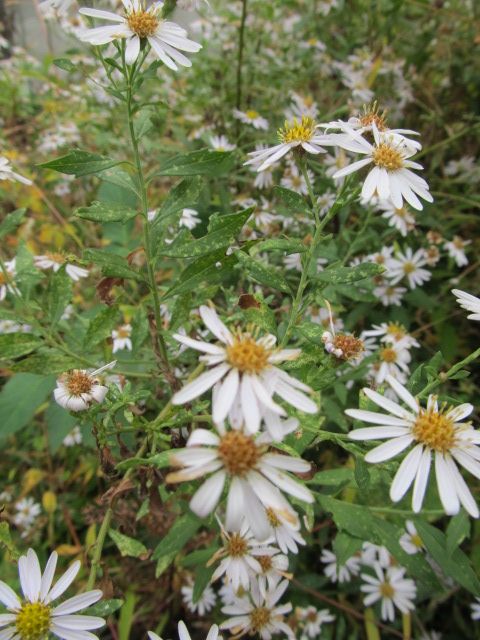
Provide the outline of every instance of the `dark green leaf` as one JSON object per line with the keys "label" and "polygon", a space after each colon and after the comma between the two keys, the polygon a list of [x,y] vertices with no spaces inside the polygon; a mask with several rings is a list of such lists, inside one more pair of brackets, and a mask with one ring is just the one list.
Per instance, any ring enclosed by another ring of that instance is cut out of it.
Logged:
{"label": "dark green leaf", "polygon": [[175,285],[168,290],[163,299],[169,298],[175,295],[181,294],[196,290],[202,284],[206,282],[210,285],[219,283],[233,273],[233,268],[236,262],[234,255],[226,256],[224,249],[199,258],[190,264],[181,274]]}
{"label": "dark green leaf", "polygon": [[56,452],[61,445],[65,437],[70,433],[74,426],[78,423],[78,419],[56,403],[57,402],[51,402],[46,411],[45,416],[48,432],[48,442],[50,451],[52,454]]}
{"label": "dark green leaf", "polygon": [[249,255],[242,251],[236,251],[235,255],[239,263],[253,279],[261,284],[286,293],[291,293],[290,286],[280,271],[271,266],[262,263],[250,257]]}
{"label": "dark green leaf", "polygon": [[12,377],[5,385],[0,394],[0,440],[15,433],[29,423],[38,408],[52,391],[56,385],[56,376],[35,375],[30,373],[20,373]]}
{"label": "dark green leaf", "polygon": [[116,530],[110,529],[108,533],[111,539],[114,541],[118,548],[122,557],[132,557],[137,558],[148,555],[148,550],[141,542],[123,534]]}
{"label": "dark green leaf", "polygon": [[293,239],[273,238],[261,241],[254,244],[251,250],[251,253],[258,253],[278,251],[287,253],[287,255],[295,253],[301,253],[305,252],[309,249],[302,241]]}
{"label": "dark green leaf", "polygon": [[40,338],[31,334],[25,333],[9,333],[0,335],[0,361],[3,361],[25,355],[32,352],[42,344],[42,342]]}
{"label": "dark green leaf", "polygon": [[53,64],[59,68],[65,71],[70,72],[74,71],[76,68],[74,64],[72,63],[70,59],[66,58],[57,58],[53,60]]}
{"label": "dark green leaf", "polygon": [[214,177],[226,174],[231,171],[235,164],[235,152],[224,152],[207,149],[200,150],[176,156],[165,162],[160,168],[158,172],[159,175],[176,176],[185,176],[206,175]]}
{"label": "dark green leaf", "polygon": [[89,615],[99,616],[104,618],[119,609],[123,604],[123,600],[119,599],[111,599],[109,600],[103,600],[93,605],[88,608]]}
{"label": "dark green leaf", "polygon": [[144,276],[130,267],[126,258],[110,252],[93,249],[86,249],[83,255],[84,260],[90,261],[100,266],[102,270],[103,275],[111,277],[118,277],[128,279],[136,279],[134,280],[144,281]]}
{"label": "dark green leaf", "polygon": [[153,558],[158,560],[163,557],[170,557],[174,554],[178,553],[202,525],[202,520],[189,511],[178,518],[170,529],[157,546],[153,554]]}
{"label": "dark green leaf", "polygon": [[64,265],[57,272],[52,274],[50,280],[46,295],[47,308],[52,326],[55,326],[59,321],[72,297],[72,280],[66,273]]}
{"label": "dark green leaf", "polygon": [[77,177],[100,172],[121,163],[107,157],[80,150],[72,150],[70,153],[50,161],[37,165],[43,168],[50,169],[69,175],[74,175]]}
{"label": "dark green leaf", "polygon": [[86,346],[94,345],[111,335],[111,333],[118,323],[118,309],[115,307],[106,307],[99,312],[90,322],[84,339],[84,345]]}
{"label": "dark green leaf", "polygon": [[379,275],[384,272],[384,267],[375,263],[366,263],[351,267],[332,267],[318,273],[316,277],[319,281],[335,284],[350,284],[361,280]]}
{"label": "dark green leaf", "polygon": [[22,208],[7,214],[3,220],[0,224],[0,239],[9,234],[16,229],[17,226],[21,223],[26,212],[26,208]]}
{"label": "dark green leaf", "polygon": [[298,213],[311,215],[311,209],[304,197],[296,192],[280,186],[274,186],[274,193],[283,203],[291,214],[298,214]]}

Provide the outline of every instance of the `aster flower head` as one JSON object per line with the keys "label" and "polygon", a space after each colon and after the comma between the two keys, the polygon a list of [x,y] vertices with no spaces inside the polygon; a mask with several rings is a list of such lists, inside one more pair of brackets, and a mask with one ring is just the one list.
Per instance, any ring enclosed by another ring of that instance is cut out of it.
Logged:
{"label": "aster flower head", "polygon": [[10,261],[6,261],[4,264],[5,273],[3,269],[0,269],[0,301],[3,301],[6,297],[8,293],[15,295],[20,295],[20,291],[18,289],[15,284],[16,268],[16,260],[15,258]]}
{"label": "aster flower head", "polygon": [[216,384],[220,383],[213,398],[213,420],[215,424],[221,423],[232,411],[239,412],[248,431],[255,433],[259,428],[265,409],[279,416],[285,416],[285,410],[272,400],[272,395],[276,394],[299,410],[308,413],[317,413],[317,406],[306,394],[312,392],[309,387],[280,369],[276,364],[286,360],[293,360],[301,354],[299,349],[275,349],[276,338],[271,334],[261,337],[254,331],[238,329],[233,333],[224,325],[214,310],[206,306],[200,306],[201,318],[214,336],[219,340],[220,345],[196,340],[178,333],[173,336],[178,342],[204,353],[199,359],[206,363],[210,369],[186,385],[173,396],[172,403],[177,405],[186,403],[201,395]]}
{"label": "aster flower head", "polygon": [[120,326],[115,330],[113,330],[111,335],[113,342],[113,346],[112,353],[122,350],[132,350],[132,343],[131,338],[132,326],[128,323]]}
{"label": "aster flower head", "polygon": [[55,273],[60,269],[63,264],[66,264],[65,271],[70,278],[75,282],[79,281],[80,279],[88,276],[89,274],[88,270],[72,264],[67,263],[66,257],[62,253],[56,252],[49,252],[43,255],[34,256],[34,263],[37,268],[42,269],[52,269]]}
{"label": "aster flower head", "polygon": [[407,554],[414,555],[420,552],[424,549],[423,543],[418,533],[414,524],[411,520],[407,520],[405,524],[406,528],[406,532],[400,537],[399,543]]}
{"label": "aster flower head", "polygon": [[272,538],[284,554],[292,553],[297,554],[299,545],[305,545],[306,543],[300,532],[300,524],[292,508],[288,516],[281,511],[267,506],[266,513],[271,529]]}
{"label": "aster flower head", "polygon": [[185,583],[181,588],[182,599],[189,611],[196,614],[201,617],[205,616],[210,611],[214,608],[217,598],[216,594],[210,586],[206,586],[201,595],[198,599],[194,600],[194,586],[191,578],[186,585]]}
{"label": "aster flower head", "polygon": [[360,557],[356,556],[350,557],[342,566],[338,563],[337,558],[334,552],[325,548],[321,555],[321,562],[325,564],[324,573],[334,583],[338,581],[340,584],[348,582],[360,572]]}
{"label": "aster flower head", "polygon": [[360,133],[348,128],[347,133],[330,135],[330,141],[323,140],[323,144],[338,145],[348,150],[366,156],[362,159],[354,162],[332,175],[334,179],[348,175],[370,164],[375,165],[369,172],[363,185],[361,196],[367,201],[376,195],[382,200],[390,200],[396,208],[401,208],[405,199],[414,209],[423,210],[419,197],[429,202],[433,202],[427,182],[412,171],[412,169],[423,169],[422,165],[410,160],[416,151],[405,140],[389,132],[379,132],[374,122],[371,127],[374,138],[373,144],[364,138]]}
{"label": "aster flower head", "polygon": [[228,531],[239,531],[245,518],[253,534],[261,542],[271,536],[271,528],[266,509],[271,508],[280,513],[288,520],[296,524],[299,520],[282,492],[308,503],[313,502],[313,496],[307,488],[291,477],[290,473],[307,473],[311,465],[303,459],[268,451],[271,440],[267,433],[252,435],[244,430],[226,429],[219,425],[216,432],[198,428],[189,436],[186,449],[173,451],[170,460],[172,465],[185,468],[167,475],[167,482],[173,483],[193,480],[208,475],[207,479],[196,492],[190,502],[190,509],[200,517],[206,517],[214,510],[221,498],[224,488],[228,484],[225,526]]}
{"label": "aster flower head", "polygon": [[395,618],[395,607],[401,612],[406,614],[415,609],[413,602],[416,596],[416,586],[414,581],[405,577],[405,569],[398,567],[391,567],[385,570],[378,565],[374,567],[376,575],[362,574],[363,583],[360,590],[365,593],[364,603],[366,607],[370,606],[375,603],[381,600],[381,619],[393,622]]}
{"label": "aster flower head", "polygon": [[102,592],[96,589],[70,598],[55,607],[52,602],[62,596],[72,583],[77,575],[81,565],[79,561],[75,562],[52,587],[58,556],[56,552],[52,553],[42,574],[37,555],[31,548],[26,555],[20,557],[18,565],[21,589],[23,593],[23,598],[19,597],[8,585],[0,581],[0,602],[6,607],[8,612],[0,616],[0,627],[6,627],[0,633],[4,640],[15,638],[19,640],[44,640],[50,632],[63,640],[98,640],[97,636],[89,632],[104,626],[105,621],[100,617],[77,614],[78,612],[92,605],[102,597]]}
{"label": "aster flower head", "polygon": [[288,153],[293,150],[299,148],[305,152],[316,155],[320,153],[326,153],[326,151],[321,145],[324,137],[317,130],[317,126],[312,117],[303,115],[300,121],[295,118],[291,121],[286,121],[283,128],[278,129],[279,144],[264,150],[251,152],[249,155],[251,159],[246,162],[245,165],[253,165],[259,172],[269,168],[273,164],[282,158]]}
{"label": "aster flower head", "polygon": [[[178,624],[178,634],[179,640],[191,640],[191,637],[185,624],[182,620]],[[212,625],[207,635],[206,640],[217,640],[219,630],[217,625]],[[154,632],[148,631],[149,640],[161,640],[161,638]]]}
{"label": "aster flower head", "polygon": [[265,118],[260,115],[260,113],[253,109],[250,109],[246,111],[242,111],[238,109],[234,109],[233,114],[235,118],[243,123],[251,126],[258,130],[268,130],[269,126],[268,122]]}
{"label": "aster flower head", "polygon": [[101,384],[97,376],[106,370],[113,368],[116,364],[116,360],[92,372],[76,369],[63,374],[57,381],[57,386],[54,392],[54,398],[59,405],[74,412],[86,410],[95,402],[100,403],[104,400],[108,390],[107,386]]}
{"label": "aster flower head", "polygon": [[313,606],[309,606],[305,608],[296,607],[295,612],[295,617],[300,623],[300,627],[302,631],[301,640],[305,640],[308,638],[315,640],[320,636],[323,624],[335,621],[335,616],[331,614],[328,609],[319,610]]}
{"label": "aster flower head", "polygon": [[125,11],[122,16],[109,11],[90,8],[80,8],[80,13],[87,16],[113,22],[113,25],[80,30],[79,39],[94,45],[102,45],[117,40],[126,40],[125,61],[130,65],[136,61],[140,52],[141,43],[146,40],[159,59],[168,67],[174,71],[178,70],[178,65],[190,67],[192,63],[181,51],[195,53],[202,49],[201,45],[188,39],[186,30],[175,23],[165,20],[161,16],[164,2],[155,2],[148,9],[142,0],[121,0]]}
{"label": "aster flower head", "polygon": [[480,479],[479,447],[480,435],[469,422],[462,422],[473,410],[473,406],[467,403],[454,407],[439,404],[436,396],[430,395],[425,407],[401,384],[391,376],[387,376],[386,381],[395,393],[406,406],[406,408],[370,389],[364,387],[363,392],[374,403],[390,413],[386,414],[363,410],[349,409],[345,413],[355,419],[375,425],[371,427],[356,429],[350,432],[349,437],[354,440],[388,440],[366,453],[365,460],[371,463],[380,463],[393,458],[406,450],[411,449],[401,463],[391,485],[390,498],[395,502],[400,501],[413,484],[412,508],[417,514],[421,509],[428,482],[433,455],[437,487],[445,514],[452,515],[458,513],[461,504],[473,518],[479,517],[478,507],[456,464],[458,464]]}
{"label": "aster flower head", "polygon": [[404,253],[399,252],[392,258],[388,261],[388,277],[392,284],[396,284],[405,277],[411,289],[421,286],[431,278],[431,272],[423,268],[427,262],[424,249],[420,248],[414,253],[411,247],[406,247]]}
{"label": "aster flower head", "polygon": [[288,580],[282,580],[274,589],[263,591],[254,582],[248,597],[237,599],[233,604],[222,607],[222,612],[232,617],[221,624],[219,628],[231,631],[237,638],[248,634],[252,636],[258,634],[262,640],[270,640],[273,634],[281,633],[290,638],[294,638],[293,632],[286,622],[284,616],[292,610],[291,602],[283,605],[278,604],[289,585]]}

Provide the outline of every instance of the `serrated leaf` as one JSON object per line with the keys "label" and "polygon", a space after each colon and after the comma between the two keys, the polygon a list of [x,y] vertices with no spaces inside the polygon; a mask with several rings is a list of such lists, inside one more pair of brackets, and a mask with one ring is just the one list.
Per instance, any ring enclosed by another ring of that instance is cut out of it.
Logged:
{"label": "serrated leaf", "polygon": [[108,533],[110,538],[114,541],[119,550],[122,557],[129,557],[140,558],[148,555],[148,549],[141,542],[123,534],[116,530],[110,529]]}
{"label": "serrated leaf", "polygon": [[196,290],[198,286],[206,282],[210,285],[216,284],[221,282],[233,273],[233,268],[236,263],[236,259],[234,255],[226,256],[224,250],[221,250],[201,257],[190,263],[188,267],[182,271],[178,280],[174,286],[170,288],[163,297],[164,300],[175,295],[187,293]]}
{"label": "serrated leaf", "polygon": [[235,164],[235,152],[224,152],[207,149],[203,149],[185,154],[178,155],[166,161],[160,168],[157,173],[160,175],[173,176],[186,176],[205,175],[215,177],[226,174],[231,171]]}
{"label": "serrated leaf", "polygon": [[110,158],[96,154],[80,150],[73,150],[65,155],[50,161],[37,165],[42,168],[54,170],[69,175],[74,175],[78,177],[100,172],[119,164],[121,161],[114,160]]}
{"label": "serrated leaf", "polygon": [[211,216],[209,226],[209,232],[204,237],[197,239],[192,238],[191,234],[186,230],[178,236],[176,240],[170,245],[166,245],[159,249],[159,254],[169,257],[185,258],[190,257],[198,257],[212,253],[222,248],[230,246],[234,241],[253,211],[253,207],[238,213],[223,215],[215,214]]}
{"label": "serrated leaf", "polygon": [[120,222],[124,223],[137,215],[137,211],[119,204],[113,203],[108,203],[95,201],[90,206],[77,208],[74,212],[74,215],[80,218],[96,222]]}
{"label": "serrated leaf", "polygon": [[26,212],[26,208],[22,208],[7,214],[3,220],[0,224],[0,239],[9,234],[16,229],[17,226],[21,223]]}
{"label": "serrated leaf", "polygon": [[274,193],[283,203],[291,214],[298,214],[298,213],[311,215],[311,209],[304,197],[296,192],[280,186],[274,186]]}
{"label": "serrated leaf", "polygon": [[235,255],[239,263],[253,279],[261,284],[286,293],[291,294],[290,286],[280,271],[271,266],[267,266],[260,262],[254,259],[243,251],[236,251],[234,255]]}
{"label": "serrated leaf", "polygon": [[27,333],[9,333],[5,334],[0,334],[0,361],[16,358],[30,353],[36,349],[42,344],[42,340],[38,337]]}

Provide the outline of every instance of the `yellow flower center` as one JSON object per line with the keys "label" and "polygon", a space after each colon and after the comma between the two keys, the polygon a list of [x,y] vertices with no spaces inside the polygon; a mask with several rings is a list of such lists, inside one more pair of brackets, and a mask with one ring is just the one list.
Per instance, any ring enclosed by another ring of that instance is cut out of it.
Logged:
{"label": "yellow flower center", "polygon": [[126,338],[130,337],[130,329],[126,328],[122,326],[117,330],[117,334],[119,338]]}
{"label": "yellow flower center", "polygon": [[387,327],[386,334],[391,335],[394,339],[398,341],[402,339],[402,338],[406,336],[406,332],[405,328],[401,325],[396,323],[389,323]]}
{"label": "yellow flower center", "polygon": [[251,612],[250,616],[250,620],[252,635],[259,632],[269,623],[271,615],[270,610],[264,607],[258,607]]}
{"label": "yellow flower center", "polygon": [[226,545],[227,555],[234,557],[241,557],[247,554],[248,548],[247,541],[237,533],[233,533],[229,538]]}
{"label": "yellow flower center", "polygon": [[271,556],[263,555],[265,556],[257,556],[256,558],[260,565],[264,573],[268,572],[272,567],[272,560]]}
{"label": "yellow flower center", "polygon": [[382,582],[384,583],[381,583],[379,588],[381,596],[385,598],[392,599],[395,593],[395,591],[391,584],[387,582]]}
{"label": "yellow flower center", "polygon": [[362,340],[352,335],[346,334],[337,334],[334,338],[333,342],[336,349],[342,349],[343,355],[340,357],[345,360],[354,359],[360,356],[364,349],[364,344]]}
{"label": "yellow flower center", "polygon": [[410,536],[411,541],[418,549],[423,548],[423,543],[419,535],[418,534],[414,534]]}
{"label": "yellow flower center", "polygon": [[410,274],[414,272],[415,272],[416,268],[415,264],[407,261],[403,265],[403,270],[406,275]]}
{"label": "yellow flower center", "polygon": [[412,433],[416,440],[439,453],[446,453],[455,445],[455,430],[453,420],[446,415],[449,409],[445,407],[439,411],[434,409],[424,410],[422,409],[418,415],[413,426]]}
{"label": "yellow flower center", "polygon": [[460,237],[456,236],[455,236],[453,240],[453,245],[458,249],[463,249],[465,245],[464,246],[464,242]]}
{"label": "yellow flower center", "polygon": [[301,122],[298,122],[295,117],[292,122],[285,121],[284,129],[279,129],[278,134],[280,141],[284,143],[299,142],[309,142],[315,133],[315,122],[310,116],[302,116]]}
{"label": "yellow flower center", "polygon": [[65,262],[65,258],[61,253],[55,252],[48,252],[45,254],[47,258],[54,262],[58,264],[62,264]]}
{"label": "yellow flower center", "polygon": [[389,144],[382,142],[373,150],[373,160],[376,165],[381,168],[384,168],[388,171],[393,171],[401,169],[404,165],[404,160],[400,151]]}
{"label": "yellow flower center", "polygon": [[128,25],[133,32],[141,38],[146,38],[155,34],[159,24],[159,20],[155,12],[142,10],[130,12],[127,16],[127,21]]}
{"label": "yellow flower center", "polygon": [[380,351],[379,356],[381,360],[387,363],[393,363],[397,361],[397,353],[394,348],[389,347],[385,347],[387,348],[384,348]]}
{"label": "yellow flower center", "polygon": [[255,467],[260,456],[260,450],[256,445],[254,439],[250,436],[238,431],[230,431],[223,436],[218,448],[218,453],[228,473],[235,476],[242,476]]}
{"label": "yellow flower center", "polygon": [[50,627],[51,612],[49,607],[43,603],[37,602],[32,603],[26,602],[19,611],[16,617],[16,630],[22,640],[43,640],[48,634]]}
{"label": "yellow flower center", "polygon": [[245,113],[246,117],[250,120],[254,120],[258,118],[259,117],[259,113],[257,111],[253,110],[247,110]]}
{"label": "yellow flower center", "polygon": [[74,370],[66,374],[65,385],[72,396],[80,396],[81,394],[88,393],[91,391],[94,381],[90,375],[84,371],[80,370]]}
{"label": "yellow flower center", "polygon": [[242,373],[258,374],[268,367],[268,359],[270,355],[271,351],[260,344],[248,334],[241,334],[234,338],[234,343],[226,347],[227,360],[232,366]]}

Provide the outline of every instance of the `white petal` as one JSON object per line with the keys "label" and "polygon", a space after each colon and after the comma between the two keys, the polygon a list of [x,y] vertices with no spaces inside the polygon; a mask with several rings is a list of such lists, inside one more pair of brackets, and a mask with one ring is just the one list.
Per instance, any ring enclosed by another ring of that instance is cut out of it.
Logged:
{"label": "white petal", "polygon": [[9,609],[20,609],[21,605],[20,601],[16,593],[7,584],[0,580],[0,601]]}
{"label": "white petal", "polygon": [[435,471],[438,490],[441,502],[445,511],[449,516],[458,513],[460,506],[459,500],[455,486],[455,481],[450,472],[447,464],[442,454],[437,452],[435,455]]}
{"label": "white petal", "polygon": [[172,399],[172,404],[177,405],[186,403],[201,395],[210,388],[224,376],[230,370],[230,365],[225,363],[218,366],[202,374],[191,382],[186,384],[181,390],[175,393]]}
{"label": "white petal", "polygon": [[409,489],[417,473],[423,450],[423,445],[419,444],[411,450],[401,463],[399,468],[396,473],[390,490],[390,497],[393,502],[397,502],[403,498],[403,497]]}
{"label": "white petal", "polygon": [[235,399],[239,385],[239,374],[237,369],[232,368],[221,384],[220,388],[216,394],[213,406],[212,416],[214,423],[223,422],[228,414]]}
{"label": "white petal", "polygon": [[50,556],[48,561],[43,575],[41,580],[40,599],[41,601],[45,601],[46,598],[51,587],[55,571],[58,557],[58,554],[54,551]]}
{"label": "white petal", "polygon": [[202,305],[199,310],[202,320],[213,335],[222,342],[226,344],[232,344],[233,340],[232,334],[220,319],[215,311],[208,306]]}
{"label": "white petal", "polygon": [[257,400],[252,387],[251,376],[247,374],[243,374],[240,387],[241,401],[241,406],[245,421],[245,426],[250,433],[256,433],[259,428],[261,418]]}
{"label": "white petal", "polygon": [[211,513],[218,503],[224,487],[226,477],[226,473],[222,470],[217,472],[205,481],[199,489],[195,493],[190,502],[190,507],[193,512],[200,517],[205,517]]}
{"label": "white petal", "polygon": [[55,625],[66,630],[88,630],[97,629],[105,625],[105,619],[96,616],[80,615],[62,615],[55,619]]}
{"label": "white petal", "polygon": [[376,427],[371,427],[356,429],[348,434],[349,438],[353,440],[373,440],[398,437],[407,434],[409,430],[405,427],[391,426],[374,426]]}
{"label": "white petal", "polygon": [[128,40],[125,51],[125,62],[130,65],[134,63],[137,59],[140,51],[140,38],[136,35]]}
{"label": "white petal", "polygon": [[56,583],[49,593],[46,599],[46,602],[50,602],[57,598],[65,592],[74,580],[80,569],[81,565],[80,561],[75,561],[68,569]]}
{"label": "white petal", "polygon": [[412,508],[415,513],[418,513],[421,509],[428,481],[431,462],[431,449],[425,448],[422,455],[415,480],[412,498]]}
{"label": "white petal", "polygon": [[419,406],[418,402],[406,388],[397,381],[394,377],[389,375],[386,379],[387,382],[395,392],[410,408],[416,415],[419,410]]}
{"label": "white petal", "polygon": [[57,616],[71,614],[84,609],[90,606],[102,598],[102,591],[98,590],[93,590],[73,597],[67,600],[53,609],[52,616]]}
{"label": "white petal", "polygon": [[382,462],[393,458],[409,446],[413,440],[412,435],[405,435],[391,440],[376,447],[365,455],[365,461],[372,463]]}

